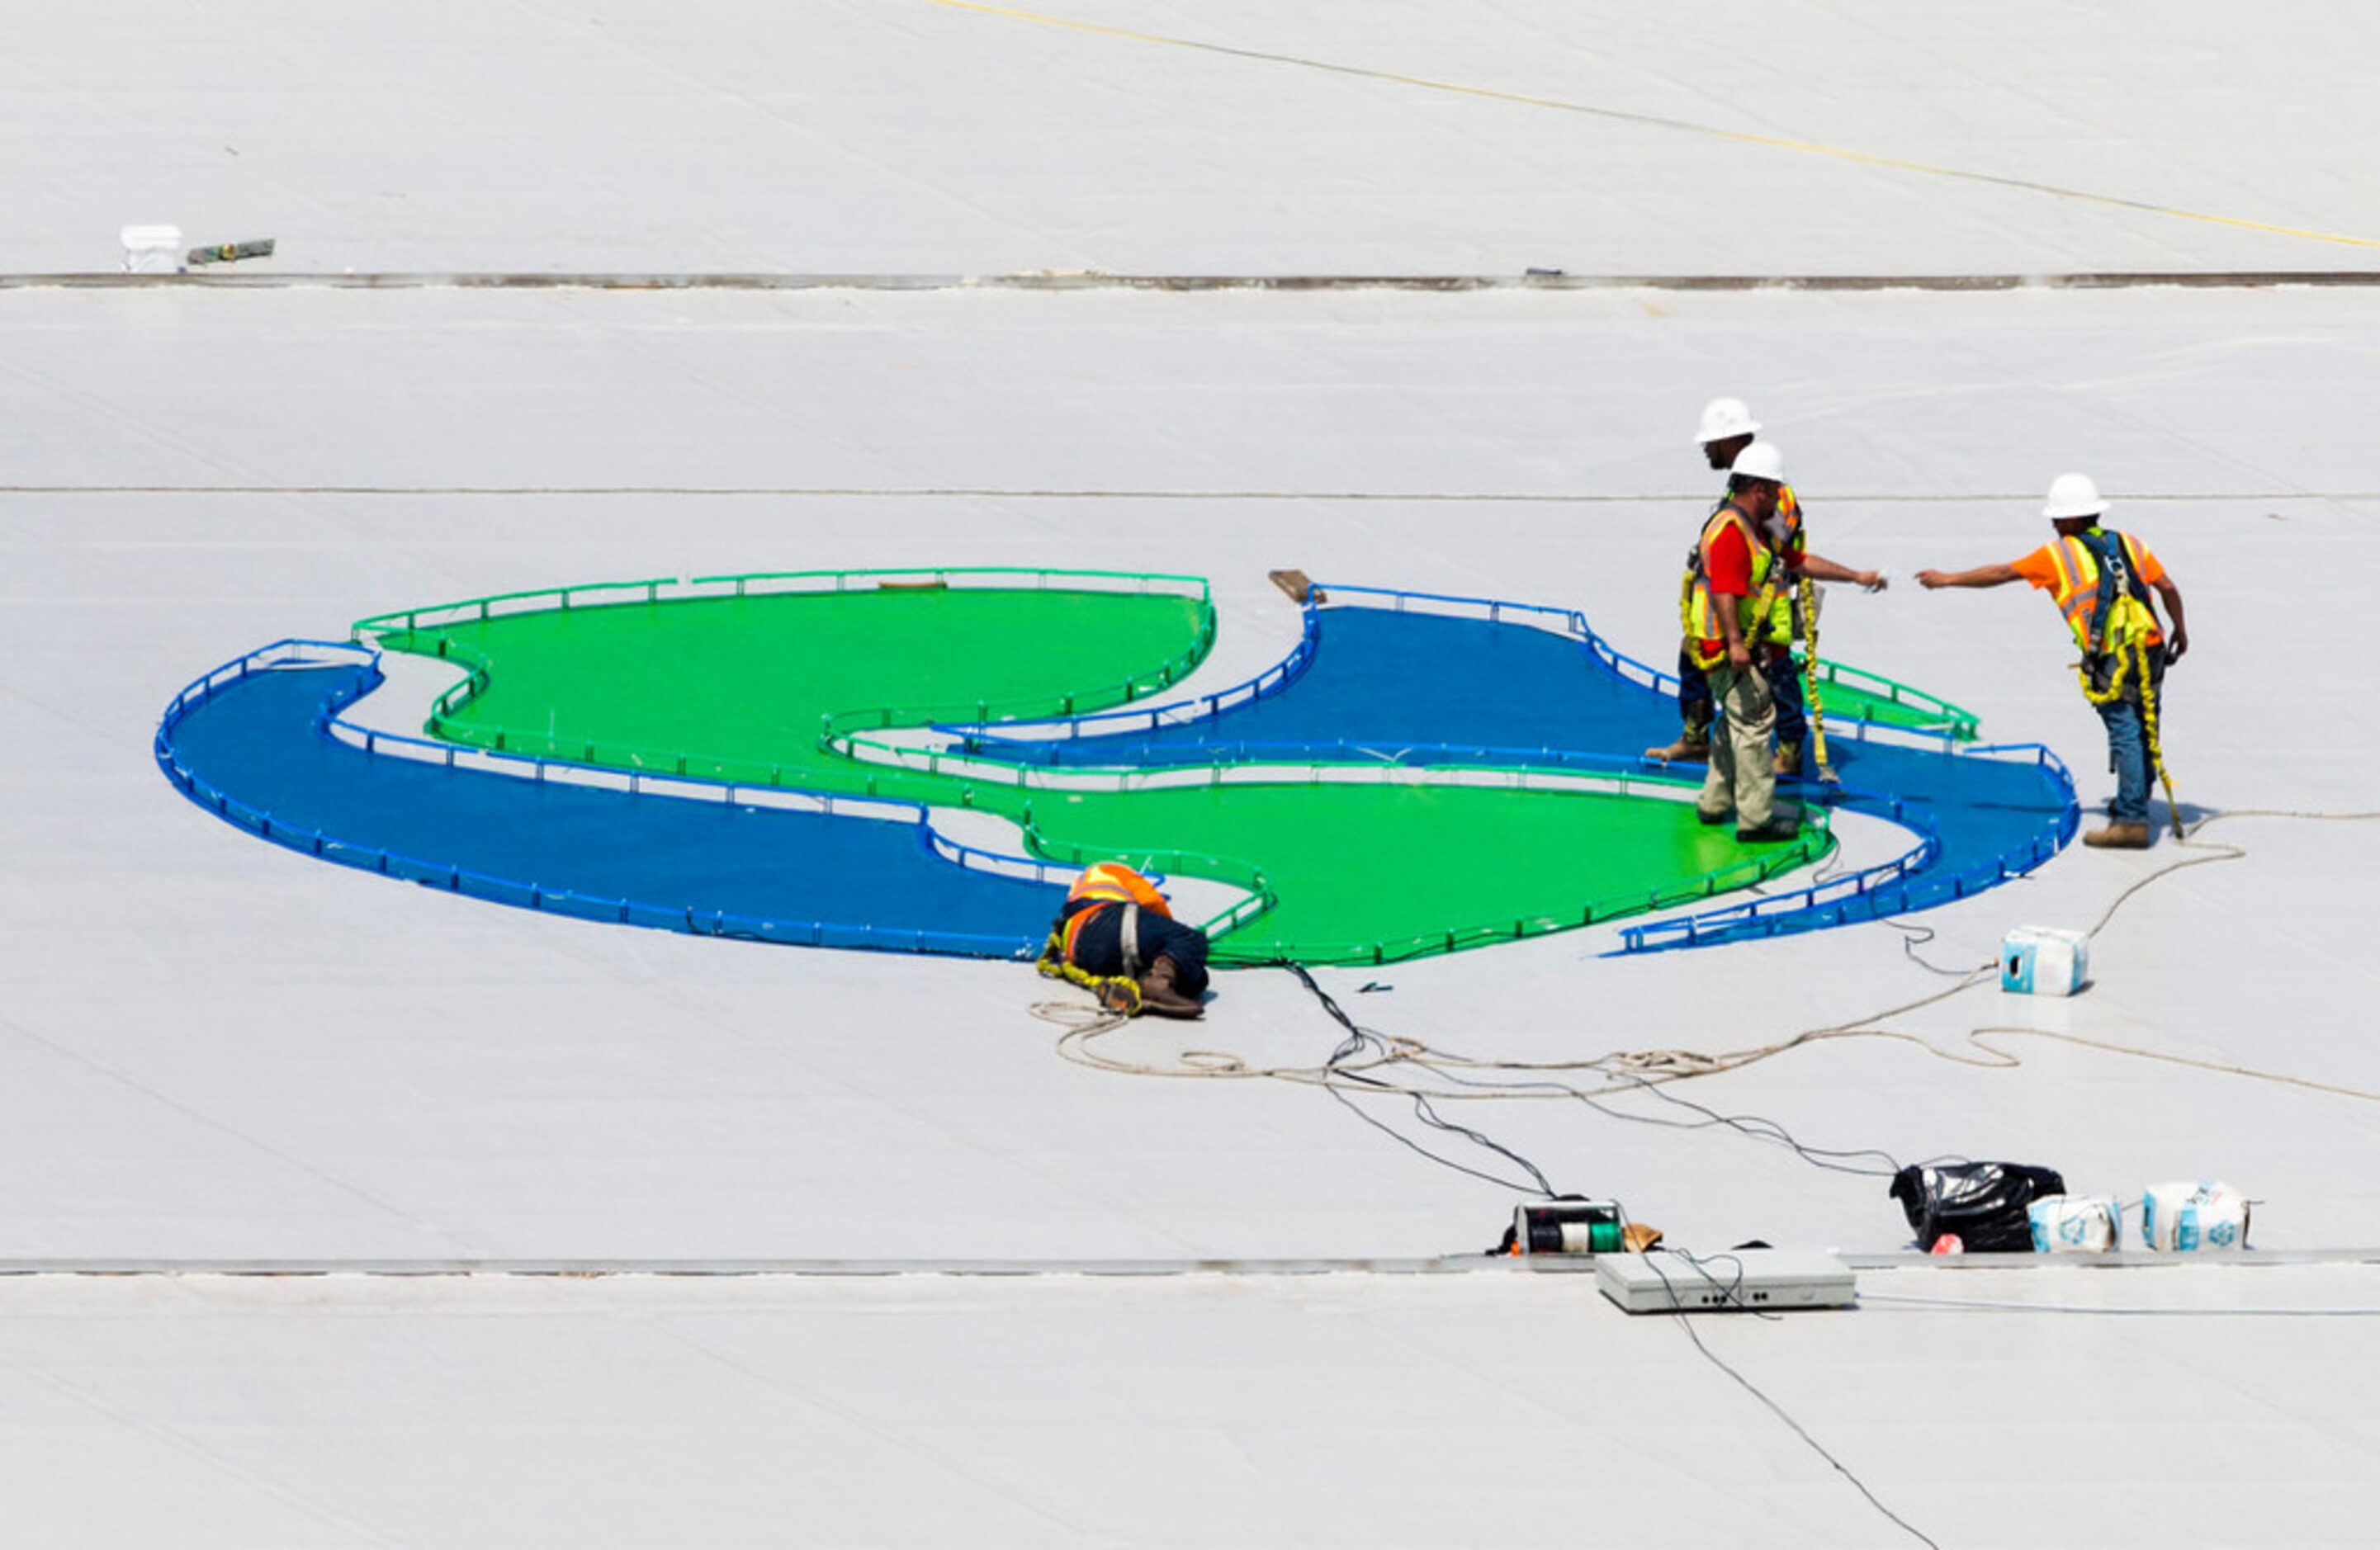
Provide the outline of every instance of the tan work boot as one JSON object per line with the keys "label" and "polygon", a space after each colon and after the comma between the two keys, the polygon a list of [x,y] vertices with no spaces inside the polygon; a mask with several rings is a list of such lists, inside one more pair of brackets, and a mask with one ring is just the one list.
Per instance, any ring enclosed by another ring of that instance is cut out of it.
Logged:
{"label": "tan work boot", "polygon": [[1160,956],[1139,981],[1142,1009],[1146,1012],[1174,1018],[1195,1019],[1203,1016],[1203,1006],[1199,999],[1184,992],[1178,985],[1178,967],[1171,958]]}
{"label": "tan work boot", "polygon": [[1778,777],[1797,777],[1801,774],[1803,754],[1801,743],[1779,742],[1776,750],[1774,770]]}
{"label": "tan work boot", "polygon": [[1644,757],[1648,759],[1665,762],[1705,763],[1708,762],[1710,748],[1710,721],[1704,720],[1686,721],[1678,739],[1669,745],[1646,748]]}
{"label": "tan work boot", "polygon": [[2084,845],[2095,848],[2146,849],[2151,845],[2150,827],[2144,823],[2111,821],[2105,827],[2086,832],[2082,837]]}

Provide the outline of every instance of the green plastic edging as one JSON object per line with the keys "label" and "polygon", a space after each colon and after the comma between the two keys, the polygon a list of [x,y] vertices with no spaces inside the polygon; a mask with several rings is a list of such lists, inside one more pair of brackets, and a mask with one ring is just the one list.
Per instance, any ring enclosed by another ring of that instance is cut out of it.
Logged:
{"label": "green plastic edging", "polygon": [[1808,688],[1815,691],[1828,722],[1863,722],[1938,733],[1961,742],[1973,742],[1979,733],[1979,720],[1974,714],[1930,694],[1880,675],[1826,659],[1804,670]]}

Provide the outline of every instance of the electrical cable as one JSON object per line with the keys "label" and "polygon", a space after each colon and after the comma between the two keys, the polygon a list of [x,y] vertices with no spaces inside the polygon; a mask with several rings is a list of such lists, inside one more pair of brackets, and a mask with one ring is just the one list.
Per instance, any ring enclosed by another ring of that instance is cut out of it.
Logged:
{"label": "electrical cable", "polygon": [[[1687,1130],[1721,1126],[1751,1138],[1782,1144],[1812,1166],[1868,1177],[1900,1171],[1899,1161],[1882,1148],[1832,1149],[1807,1146],[1776,1121],[1755,1115],[1729,1115],[1663,1089],[1675,1081],[1732,1070],[1825,1037],[1870,1036],[1901,1039],[1963,1064],[2021,1065],[2018,1057],[1985,1041],[1994,1035],[2052,1038],[2090,1047],[2380,1102],[2380,1093],[2038,1029],[2004,1026],[1970,1029],[1967,1042],[1997,1060],[1963,1058],[1919,1036],[1870,1025],[1947,1000],[1982,982],[1998,964],[1951,971],[1924,961],[1913,948],[1936,936],[1932,928],[1887,920],[1901,936],[1905,953],[1932,973],[1957,976],[1957,984],[1867,1017],[1795,1035],[1767,1047],[1718,1057],[1670,1049],[1608,1055],[1592,1061],[1538,1062],[1476,1060],[1360,1027],[1300,963],[1281,961],[1346,1033],[1321,1068],[1257,1070],[1221,1051],[1184,1051],[1172,1072],[1090,1055],[1087,1041],[1123,1023],[1122,1017],[1103,1013],[1061,1035],[1060,1052],[1086,1063],[1157,1074],[1256,1076],[1319,1082],[1342,1107],[1420,1156],[1472,1177],[1515,1191],[1510,1181],[1430,1151],[1364,1110],[1337,1083],[1350,1080],[1375,1093],[1407,1096],[1423,1121],[1506,1157],[1530,1173],[1542,1197],[1557,1194],[1541,1169],[1478,1131],[1442,1119],[1429,1102],[1433,1096],[1482,1099],[1564,1095],[1610,1118]],[[1680,1327],[1703,1358],[1755,1399],[1854,1487],[1875,1510],[1922,1544],[1940,1550],[1937,1543],[1883,1502],[1869,1486],[1776,1400],[1706,1345],[1656,1254],[1646,1256],[1669,1294]],[[1892,1306],[1964,1311],[2046,1312],[2107,1316],[2380,1317],[2380,1308],[2193,1310],[2002,1302],[1870,1293],[1860,1300]],[[2206,817],[2175,836],[2175,843],[2203,853],[2168,864],[2120,890],[2085,936],[2094,938],[2146,887],[2190,866],[2244,858],[2245,847],[2201,842],[2191,837],[2224,817],[2271,817],[2340,821],[2380,820],[2380,813],[2326,813],[2246,809]],[[1643,1092],[1699,1116],[1691,1121],[1629,1113],[1599,1100],[1614,1091]],[[1732,1306],[1773,1318],[1773,1312],[1750,1308],[1741,1296],[1742,1261],[1732,1288],[1712,1274],[1707,1265],[1728,1255],[1697,1256],[1672,1250]],[[1597,1094],[1548,1076],[1483,1081],[1465,1072],[1550,1072],[1594,1069],[1608,1078]],[[1468,1092],[1433,1092],[1407,1086],[1371,1073],[1397,1064],[1413,1064]],[[1345,1063],[1371,1050],[1378,1054],[1359,1069]],[[1050,1004],[1036,1012],[1083,1011]]]}
{"label": "electrical cable", "polygon": [[1934,928],[1888,916],[1877,916],[1878,922],[1901,934],[1904,956],[1930,973],[1948,977],[1958,977],[1972,974],[1974,967],[1957,968],[1936,964],[1917,952],[1916,949],[1937,940],[1938,934]]}
{"label": "electrical cable", "polygon": [[[1481,1083],[1441,1068],[1432,1058],[1414,1057],[1414,1063],[1432,1071],[1442,1079],[1467,1085],[1492,1089],[1483,1096],[1519,1096],[1532,1090],[1570,1096],[1610,1119],[1690,1132],[1722,1125],[1756,1139],[1777,1141],[1817,1167],[1867,1177],[1888,1177],[1900,1170],[1900,1164],[1888,1153],[1875,1147],[1842,1150],[1811,1147],[1795,1140],[1780,1124],[1763,1117],[1727,1115],[1664,1090],[1660,1084],[1632,1077],[1624,1077],[1648,1094],[1704,1117],[1694,1122],[1618,1109],[1600,1102],[1597,1095],[1557,1081]],[[1886,1164],[1882,1169],[1852,1166],[1839,1158],[1875,1157]]]}
{"label": "electrical cable", "polygon": [[1675,1250],[1643,1256],[1661,1282],[1671,1302],[1676,1323],[1702,1356],[1777,1417],[1809,1447],[1849,1482],[1877,1512],[1922,1544],[1939,1550],[1938,1543],[1888,1508],[1864,1482],[1820,1442],[1779,1403],[1709,1348],[1701,1336],[1660,1262],[1666,1256],[1681,1257],[1732,1305],[1772,1320],[1782,1316],[1772,1312],[1751,1309],[1741,1296],[1742,1261],[1737,1259],[1736,1285],[1728,1287],[1708,1272],[1709,1261],[1734,1257],[1724,1253],[1699,1257]]}
{"label": "electrical cable", "polygon": [[[1300,964],[1290,963],[1283,964],[1320,1003],[1326,1011],[1346,1030],[1346,1036],[1323,1064],[1323,1085],[1344,1107],[1424,1156],[1462,1172],[1514,1188],[1507,1182],[1428,1151],[1368,1114],[1330,1081],[1344,1060],[1377,1043],[1386,1054],[1387,1041],[1359,1026]],[[1548,1199],[1558,1193],[1541,1169],[1525,1157],[1476,1131],[1448,1121],[1439,1116],[1427,1096],[1358,1072],[1350,1072],[1351,1078],[1375,1090],[1412,1097],[1416,1117],[1434,1128],[1457,1134],[1515,1163],[1535,1180],[1537,1193]]]}
{"label": "electrical cable", "polygon": [[[1884,1148],[1817,1148],[1800,1142],[1782,1124],[1762,1116],[1724,1113],[1664,1090],[1679,1081],[1735,1071],[1806,1045],[1836,1038],[1880,1038],[1911,1044],[1937,1058],[1986,1070],[2021,1067],[2022,1058],[1993,1040],[2032,1038],[2378,1103],[2380,1093],[2287,1073],[2033,1027],[1986,1024],[1967,1030],[1965,1054],[1915,1034],[1876,1025],[1957,997],[1996,973],[1995,963],[1959,972],[1920,961],[1923,967],[1958,981],[1937,991],[1846,1023],[1805,1030],[1767,1045],[1714,1054],[1673,1047],[1615,1052],[1576,1060],[1538,1061],[1473,1059],[1413,1037],[1359,1028],[1301,965],[1274,960],[1259,965],[1289,968],[1350,1035],[1321,1067],[1255,1067],[1229,1051],[1182,1049],[1170,1065],[1111,1057],[1091,1049],[1091,1041],[1123,1025],[1121,1018],[1099,1016],[1061,1035],[1057,1051],[1067,1060],[1120,1073],[1199,1078],[1268,1078],[1325,1086],[1364,1119],[1431,1160],[1508,1188],[1518,1187],[1431,1152],[1362,1110],[1341,1087],[1350,1082],[1374,1094],[1406,1096],[1423,1122],[1504,1156],[1528,1172],[1545,1196],[1556,1194],[1541,1169],[1481,1132],[1444,1119],[1432,1102],[1559,1099],[1580,1102],[1607,1117],[1682,1130],[1726,1128],[1752,1139],[1781,1144],[1813,1166],[1858,1175],[1883,1176],[1875,1163],[1898,1164]],[[2247,850],[2235,844],[2208,844],[2191,838],[2214,823],[2230,818],[2270,817],[2340,822],[2380,820],[2380,812],[2335,813],[2281,809],[2241,809],[2203,817],[2174,842],[2201,854],[2172,862],[2122,888],[2087,934],[2102,933],[2126,903],[2154,883],[2187,867],[2244,857]],[[1604,1100],[1645,1094],[1698,1116],[1690,1121],[1627,1111]],[[1405,1064],[1428,1072],[1436,1086],[1390,1081],[1384,1073]],[[1560,1072],[1592,1072],[1605,1079],[1598,1088],[1553,1079]],[[1908,933],[1931,928],[1888,921],[1903,934],[1904,951],[1915,957]],[[1046,1003],[1035,1011],[1057,1022],[1063,1004]]]}

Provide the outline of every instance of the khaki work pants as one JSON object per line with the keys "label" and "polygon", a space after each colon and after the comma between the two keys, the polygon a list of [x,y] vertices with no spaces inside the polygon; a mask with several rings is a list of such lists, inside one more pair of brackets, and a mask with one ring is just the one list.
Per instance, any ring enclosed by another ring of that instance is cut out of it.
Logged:
{"label": "khaki work pants", "polygon": [[1775,769],[1770,742],[1776,721],[1775,694],[1758,662],[1742,669],[1724,661],[1707,670],[1707,677],[1720,713],[1713,731],[1706,779],[1697,799],[1697,809],[1706,819],[1721,820],[1732,810],[1739,831],[1764,828],[1774,817]]}

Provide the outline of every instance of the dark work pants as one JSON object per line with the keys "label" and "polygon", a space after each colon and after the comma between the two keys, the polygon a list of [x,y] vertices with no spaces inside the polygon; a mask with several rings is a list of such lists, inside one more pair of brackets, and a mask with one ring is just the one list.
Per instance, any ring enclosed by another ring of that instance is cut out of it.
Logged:
{"label": "dark work pants", "polygon": [[[1160,956],[1172,959],[1178,968],[1176,984],[1185,994],[1196,996],[1208,988],[1208,939],[1203,931],[1144,909],[1139,914],[1136,936],[1143,973]],[[1077,965],[1096,975],[1111,976],[1125,973],[1121,935],[1125,907],[1113,905],[1099,909],[1076,935],[1075,958]]]}
{"label": "dark work pants", "polygon": [[[1764,663],[1765,674],[1770,684],[1776,705],[1777,739],[1782,744],[1799,744],[1804,740],[1807,729],[1804,685],[1802,674],[1788,651],[1776,651]],[[1682,647],[1679,659],[1681,718],[1688,724],[1708,725],[1713,719],[1714,701],[1706,671],[1695,664],[1689,650]]]}

